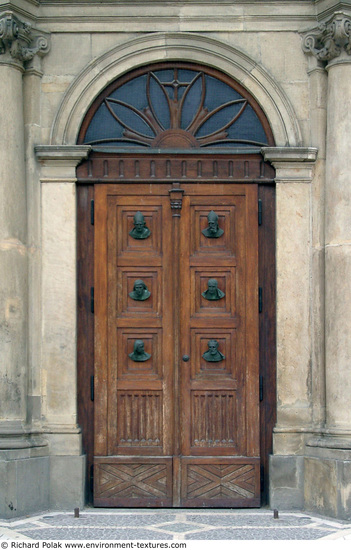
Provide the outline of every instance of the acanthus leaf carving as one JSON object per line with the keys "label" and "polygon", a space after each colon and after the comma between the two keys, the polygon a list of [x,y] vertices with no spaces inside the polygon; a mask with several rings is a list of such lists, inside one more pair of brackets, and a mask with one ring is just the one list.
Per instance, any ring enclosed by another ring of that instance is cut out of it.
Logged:
{"label": "acanthus leaf carving", "polygon": [[342,12],[336,12],[328,22],[320,24],[315,28],[303,33],[303,52],[314,55],[319,61],[330,61],[340,56],[343,51],[351,56],[351,18]]}
{"label": "acanthus leaf carving", "polygon": [[49,50],[50,46],[48,34],[34,30],[30,24],[19,20],[12,12],[8,11],[0,14],[0,55],[7,55],[11,59],[23,62],[31,61],[35,55],[44,56]]}

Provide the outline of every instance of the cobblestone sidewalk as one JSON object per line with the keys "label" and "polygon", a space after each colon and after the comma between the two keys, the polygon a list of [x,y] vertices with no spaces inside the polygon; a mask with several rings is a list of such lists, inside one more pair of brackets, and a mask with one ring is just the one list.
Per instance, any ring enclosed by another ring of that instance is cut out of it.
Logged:
{"label": "cobblestone sidewalk", "polygon": [[280,513],[278,519],[273,519],[273,512],[269,510],[200,510],[196,509],[160,510],[121,510],[93,509],[87,508],[80,512],[80,518],[75,518],[73,512],[53,512],[11,521],[0,521],[0,540],[12,539],[33,540],[73,540],[77,539],[102,540],[254,540],[294,540],[351,539],[351,525],[302,513]]}

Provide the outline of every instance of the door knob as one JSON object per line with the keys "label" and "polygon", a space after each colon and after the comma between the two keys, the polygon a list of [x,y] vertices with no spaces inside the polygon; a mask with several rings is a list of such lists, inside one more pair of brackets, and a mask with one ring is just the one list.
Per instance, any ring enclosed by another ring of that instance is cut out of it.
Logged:
{"label": "door knob", "polygon": [[190,358],[188,355],[183,355],[183,357],[182,358],[184,362],[188,362]]}

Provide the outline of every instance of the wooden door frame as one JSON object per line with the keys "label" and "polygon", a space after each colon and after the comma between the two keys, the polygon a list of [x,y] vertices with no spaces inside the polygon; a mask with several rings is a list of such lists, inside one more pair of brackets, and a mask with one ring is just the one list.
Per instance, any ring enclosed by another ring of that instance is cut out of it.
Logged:
{"label": "wooden door frame", "polygon": [[[260,435],[261,457],[262,503],[267,504],[269,475],[268,468],[268,458],[272,451],[273,428],[276,421],[276,312],[275,235],[275,200],[274,171],[268,163],[264,163],[260,153],[235,154],[227,151],[223,156],[219,150],[210,154],[191,152],[181,152],[177,153],[164,151],[156,157],[165,165],[165,169],[169,174],[169,166],[165,162],[171,158],[172,164],[171,176],[166,178],[170,185],[174,181],[188,179],[221,181],[221,176],[231,174],[232,181],[239,183],[257,183],[260,204],[259,225],[259,286],[262,290],[262,310],[259,316],[259,352],[263,399],[260,403]],[[146,181],[158,181],[155,169],[155,153],[92,153],[89,159],[81,164],[77,170],[77,284],[78,288],[77,317],[78,328],[77,336],[78,422],[82,430],[83,448],[87,456],[86,501],[92,502],[92,472],[94,441],[93,427],[94,423],[93,378],[94,372],[94,322],[92,289],[94,285],[94,231],[92,202],[94,198],[94,184],[120,181],[121,169],[125,162],[134,162],[144,158],[150,163],[151,177],[149,173]],[[106,159],[115,160],[115,171],[106,171]],[[138,173],[134,174],[137,182],[143,175],[138,164]],[[251,172],[254,177],[248,177]],[[129,178],[131,184],[134,178]]]}

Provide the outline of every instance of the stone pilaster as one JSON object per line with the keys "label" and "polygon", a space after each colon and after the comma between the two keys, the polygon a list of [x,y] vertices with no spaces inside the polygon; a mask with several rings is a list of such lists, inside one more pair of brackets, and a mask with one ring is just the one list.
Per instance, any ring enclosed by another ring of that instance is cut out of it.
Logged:
{"label": "stone pilaster", "polygon": [[48,508],[49,461],[47,443],[41,436],[39,427],[33,432],[31,425],[31,412],[28,408],[28,298],[28,256],[32,252],[28,243],[27,220],[27,209],[28,199],[26,181],[25,156],[26,143],[24,112],[23,76],[28,65],[38,55],[44,55],[48,50],[48,37],[33,30],[30,25],[22,21],[11,12],[7,11],[0,14],[0,103],[1,107],[0,174],[0,355],[1,359],[0,402],[0,499],[0,516],[9,518]]}
{"label": "stone pilaster", "polygon": [[275,452],[279,454],[301,454],[305,432],[311,430],[311,400],[310,389],[311,367],[311,318],[310,314],[311,290],[311,185],[317,152],[316,148],[276,148],[263,148],[264,158],[272,163],[276,170],[276,195],[277,211],[276,216],[277,238],[276,244],[277,280],[277,423],[275,430]]}
{"label": "stone pilaster", "polygon": [[312,212],[311,223],[312,258],[312,271],[314,275],[314,282],[311,289],[311,318],[312,328],[311,332],[312,348],[312,370],[311,379],[312,413],[314,429],[317,429],[324,425],[325,419],[325,344],[324,340],[325,324],[325,299],[324,276],[325,271],[324,240],[325,226],[324,222],[325,200],[326,131],[327,119],[327,72],[324,67],[324,63],[318,60],[313,56],[309,56],[308,61],[310,129],[310,145],[318,148],[318,157],[315,164],[313,183],[311,187]]}
{"label": "stone pilaster", "polygon": [[351,278],[351,226],[350,217],[351,189],[349,180],[351,171],[350,133],[351,129],[351,16],[337,11],[330,20],[305,34],[303,45],[304,51],[327,63],[328,81],[326,174],[325,209],[325,278],[326,300],[325,306],[326,328],[326,434],[339,438],[345,437],[351,441],[351,409],[349,405],[349,397],[351,390],[351,373],[350,369],[351,357],[351,320],[350,316],[351,298],[351,290],[349,282]]}
{"label": "stone pilaster", "polygon": [[276,170],[276,254],[277,276],[277,423],[274,429],[273,454],[270,458],[270,501],[272,506],[284,509],[303,508],[303,458],[305,442],[313,430],[313,405],[311,388],[312,370],[312,322],[311,318],[312,288],[316,274],[313,273],[311,220],[312,220],[312,184],[317,154],[317,148],[266,147],[262,149],[264,159],[270,161]]}
{"label": "stone pilaster", "polygon": [[71,508],[84,505],[85,457],[82,453],[82,446],[80,429],[77,424],[77,379],[76,360],[77,338],[76,315],[77,306],[76,269],[76,166],[89,154],[90,146],[38,146],[34,149],[41,166],[40,174],[41,194],[41,240],[42,244],[41,317],[41,377],[43,432],[50,446],[50,505],[55,508]]}
{"label": "stone pilaster", "polygon": [[351,446],[351,409],[350,405],[351,383],[351,318],[350,314],[351,302],[351,217],[350,213],[351,201],[351,188],[350,184],[351,164],[350,136],[351,128],[351,55],[344,54],[328,64],[328,123],[327,146],[326,195],[326,246],[325,251],[326,273],[326,346],[327,418],[326,428],[328,434],[340,437],[346,436]]}
{"label": "stone pilaster", "polygon": [[76,306],[77,302],[76,273],[76,165],[89,154],[90,146],[36,146],[36,155],[41,164],[41,192],[42,222],[41,231],[42,253],[42,293],[41,297],[42,309],[41,329],[42,349],[41,357],[42,373],[43,419],[44,424],[43,429],[50,444],[51,453],[55,455],[81,455],[81,443],[80,430],[77,425],[76,336]]}
{"label": "stone pilaster", "polygon": [[42,82],[41,59],[36,55],[32,60],[27,63],[26,70],[23,77],[25,145],[25,156],[27,203],[27,230],[28,256],[28,398],[27,402],[28,418],[31,423],[32,430],[41,429],[41,372],[40,368],[41,354],[41,328],[40,324],[41,296],[41,218],[40,206],[41,202],[39,180],[39,168],[34,152],[34,146],[42,141],[41,130],[41,88]]}
{"label": "stone pilaster", "polygon": [[0,448],[15,448],[28,446],[27,390],[28,382],[27,360],[28,300],[27,193],[26,195],[23,87],[22,78],[27,62],[37,54],[45,54],[49,49],[47,37],[32,30],[30,25],[20,20],[10,11],[0,13],[0,79],[2,83],[0,94],[0,102],[2,110],[2,136],[0,148],[0,266],[0,356],[2,360],[2,366],[0,390]]}
{"label": "stone pilaster", "polygon": [[351,16],[343,12],[335,12],[331,19],[304,34],[303,49],[324,65],[328,74],[325,203],[325,351],[326,409],[325,424],[317,435],[306,442],[306,455],[304,463],[304,483],[305,505],[307,509],[345,519],[350,519],[351,467],[351,414],[350,403],[351,381],[351,319],[350,315],[351,299],[351,224],[350,219],[351,191],[350,183],[351,159],[349,140],[351,128],[351,87]]}

